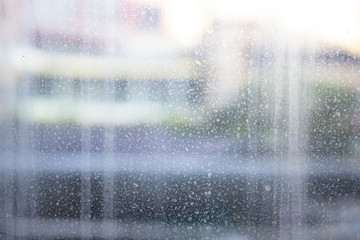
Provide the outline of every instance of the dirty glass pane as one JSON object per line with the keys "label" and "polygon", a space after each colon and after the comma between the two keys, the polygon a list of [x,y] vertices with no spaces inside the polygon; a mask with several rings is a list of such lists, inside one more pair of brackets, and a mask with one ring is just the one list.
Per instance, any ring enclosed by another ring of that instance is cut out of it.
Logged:
{"label": "dirty glass pane", "polygon": [[306,239],[360,239],[360,2],[356,0],[312,1],[258,0],[254,1],[218,0],[207,1],[125,0],[0,0],[0,239]]}

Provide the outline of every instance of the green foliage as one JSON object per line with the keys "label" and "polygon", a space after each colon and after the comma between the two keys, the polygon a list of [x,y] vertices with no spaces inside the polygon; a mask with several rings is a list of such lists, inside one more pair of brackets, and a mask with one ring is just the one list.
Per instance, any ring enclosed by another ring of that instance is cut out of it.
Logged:
{"label": "green foliage", "polygon": [[310,152],[316,154],[338,156],[351,154],[351,146],[352,134],[350,130],[350,118],[354,111],[356,100],[356,92],[352,89],[326,83],[322,83],[311,86],[312,99],[312,103],[310,119]]}
{"label": "green foliage", "polygon": [[[190,134],[193,136],[200,136],[204,135],[213,138],[219,138],[233,140],[237,142],[242,141],[248,148],[265,149],[272,148],[275,139],[274,132],[274,95],[272,95],[271,89],[265,89],[258,85],[254,84],[240,90],[236,98],[228,104],[217,108],[205,108],[186,114],[182,114],[175,116],[167,122],[168,127],[182,134]],[[306,151],[310,154],[325,156],[342,156],[351,154],[352,144],[354,134],[351,130],[351,125],[350,120],[355,110],[356,100],[356,90],[336,84],[316,81],[306,87],[306,91],[303,95],[311,99],[310,103],[306,100],[299,101],[301,107],[306,113],[301,112],[300,120],[302,121],[300,130],[303,137],[308,133],[308,139],[303,138],[307,143]],[[288,133],[287,119],[288,115],[287,102],[281,104],[286,107],[281,110],[285,121],[282,129],[278,129],[278,135],[281,134],[284,147],[287,145]],[[201,116],[201,121],[195,121],[199,116]],[[269,94],[264,93],[267,90]]]}

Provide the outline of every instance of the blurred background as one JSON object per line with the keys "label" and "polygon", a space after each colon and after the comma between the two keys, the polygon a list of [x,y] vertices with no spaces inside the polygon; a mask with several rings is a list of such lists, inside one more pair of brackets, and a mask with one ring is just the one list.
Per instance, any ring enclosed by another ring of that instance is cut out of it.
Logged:
{"label": "blurred background", "polygon": [[0,198],[0,239],[342,239],[360,239],[360,0],[309,1],[186,0],[180,1],[150,0],[0,0],[0,147],[1,175]]}

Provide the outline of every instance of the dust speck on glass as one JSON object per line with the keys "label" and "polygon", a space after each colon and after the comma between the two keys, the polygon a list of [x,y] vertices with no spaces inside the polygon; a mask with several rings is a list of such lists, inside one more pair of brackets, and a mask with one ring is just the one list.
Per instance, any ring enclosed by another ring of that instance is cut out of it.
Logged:
{"label": "dust speck on glass", "polygon": [[249,240],[360,239],[360,0],[313,1],[259,0],[255,1],[187,0],[0,0],[0,239],[245,239]]}

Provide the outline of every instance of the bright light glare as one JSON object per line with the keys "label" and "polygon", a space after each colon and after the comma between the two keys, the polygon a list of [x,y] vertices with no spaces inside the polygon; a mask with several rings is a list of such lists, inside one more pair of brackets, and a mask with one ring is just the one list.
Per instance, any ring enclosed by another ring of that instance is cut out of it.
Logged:
{"label": "bright light glare", "polygon": [[210,1],[196,0],[172,1],[156,0],[166,6],[165,17],[165,23],[168,34],[184,46],[190,46],[198,43],[210,24],[216,21],[236,21],[245,23],[250,22],[257,22],[261,24],[265,24],[282,29],[292,34],[296,34],[299,36],[311,41],[326,41],[332,44],[339,45],[351,51],[360,53],[360,0],[214,0]]}
{"label": "bright light glare", "polygon": [[211,6],[212,12],[214,13],[214,17],[227,20],[238,20],[243,21],[256,19],[257,20],[266,18],[271,16],[275,10],[275,6],[274,1],[268,0],[213,0],[209,1]]}
{"label": "bright light glare", "polygon": [[360,48],[360,5],[358,0],[332,0],[334,1],[319,0],[315,1],[311,0],[294,1],[284,0],[279,0],[279,7],[276,15],[279,26],[290,32],[300,34],[313,40],[324,40],[333,44],[338,44],[350,50],[359,52]]}
{"label": "bright light glare", "polygon": [[203,33],[210,22],[210,16],[205,4],[199,1],[185,0],[181,1],[168,1],[165,3],[166,11],[164,11],[165,16],[165,22],[164,22],[166,30],[170,37],[171,37],[177,41],[179,45],[186,47],[192,46],[196,44],[201,40]]}

